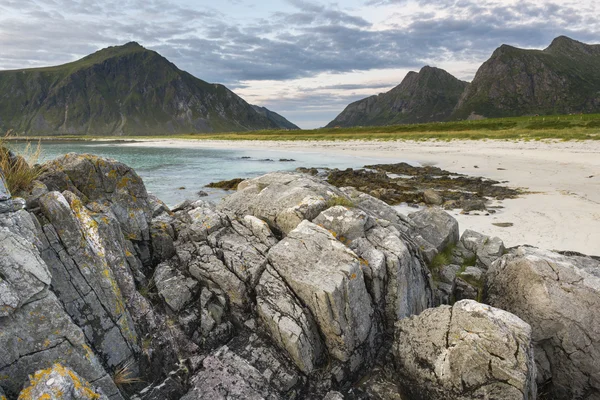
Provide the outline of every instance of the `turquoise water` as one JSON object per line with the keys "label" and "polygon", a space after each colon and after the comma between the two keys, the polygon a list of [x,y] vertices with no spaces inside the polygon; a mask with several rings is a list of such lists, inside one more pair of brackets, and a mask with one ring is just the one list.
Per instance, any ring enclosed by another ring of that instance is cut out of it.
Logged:
{"label": "turquoise water", "polygon": [[[182,148],[173,148],[149,147],[118,143],[62,142],[43,142],[42,147],[42,161],[50,160],[69,152],[89,153],[118,160],[132,167],[143,179],[148,191],[156,195],[171,207],[185,199],[198,199],[197,191],[202,190],[209,193],[209,200],[217,201],[227,194],[224,190],[204,188],[210,182],[236,178],[250,178],[274,171],[292,171],[299,167],[358,168],[366,164],[399,162],[403,159],[393,160],[337,155],[332,155],[322,151],[306,152],[271,150],[243,149]],[[294,162],[283,162],[279,159],[294,159]],[[13,146],[17,151],[23,144],[14,144]]]}

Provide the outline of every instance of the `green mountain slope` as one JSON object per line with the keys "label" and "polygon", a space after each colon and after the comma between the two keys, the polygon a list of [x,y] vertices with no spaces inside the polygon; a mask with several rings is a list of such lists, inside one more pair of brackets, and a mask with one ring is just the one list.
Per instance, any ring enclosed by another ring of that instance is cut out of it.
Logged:
{"label": "green mountain slope", "polygon": [[279,114],[272,111],[264,107],[259,106],[255,105],[252,105],[255,111],[264,116],[274,123],[279,127],[277,128],[296,130],[300,129],[298,126],[292,123],[285,118]]}
{"label": "green mountain slope", "polygon": [[462,119],[475,114],[487,117],[499,117],[535,114],[545,115],[549,114],[588,113],[600,111],[600,45],[588,45],[562,36],[555,39],[549,47],[544,50],[526,50],[504,45],[498,48],[489,59],[479,68],[473,81],[465,91],[453,114],[453,118]]}
{"label": "green mountain slope", "polygon": [[54,135],[65,134],[88,135],[150,135],[250,130],[279,128],[278,124],[269,119],[223,85],[207,83],[181,70],[157,53],[132,42],[125,45],[106,48],[75,62],[54,67],[7,71],[0,71],[0,132],[12,130],[16,133],[27,135]]}
{"label": "green mountain slope", "polygon": [[326,126],[335,127],[406,124],[439,121],[447,120],[468,83],[457,79],[442,69],[425,66],[418,72],[409,72],[400,84],[388,92],[366,98],[350,104],[347,108]]}

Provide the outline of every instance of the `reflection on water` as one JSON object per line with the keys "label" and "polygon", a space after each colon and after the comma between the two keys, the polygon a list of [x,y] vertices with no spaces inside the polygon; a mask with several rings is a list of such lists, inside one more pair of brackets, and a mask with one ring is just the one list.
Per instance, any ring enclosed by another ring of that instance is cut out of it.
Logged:
{"label": "reflection on water", "polygon": [[[219,200],[226,193],[221,190],[203,187],[210,182],[236,178],[245,178],[258,176],[273,171],[292,171],[298,167],[354,168],[383,161],[373,158],[332,155],[322,152],[302,152],[271,150],[241,149],[182,148],[141,147],[119,143],[59,142],[42,142],[42,161],[50,160],[68,152],[89,153],[118,160],[134,168],[143,179],[148,190],[172,206],[185,199],[198,199],[197,192],[201,190],[209,193],[209,200]],[[15,143],[10,146],[16,150],[23,147],[23,143]],[[296,161],[278,161],[281,159],[292,159]],[[399,162],[403,160],[399,159],[385,162]]]}

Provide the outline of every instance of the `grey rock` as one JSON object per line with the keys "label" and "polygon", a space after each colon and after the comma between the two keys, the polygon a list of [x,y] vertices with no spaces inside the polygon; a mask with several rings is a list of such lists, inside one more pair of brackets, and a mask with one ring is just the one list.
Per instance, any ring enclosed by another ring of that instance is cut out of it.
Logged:
{"label": "grey rock", "polygon": [[449,265],[445,265],[441,267],[439,273],[439,277],[441,282],[449,284],[453,284],[456,276],[459,271],[460,271],[461,267],[457,265],[451,264]]}
{"label": "grey rock", "polygon": [[235,193],[225,198],[219,206],[220,209],[234,214],[241,218],[247,215],[252,215],[268,223],[270,227],[286,235],[305,219],[311,220],[318,216],[320,212],[328,208],[328,200],[337,197],[347,198],[342,191],[316,178],[307,175],[294,173],[276,172],[242,182]]}
{"label": "grey rock", "polygon": [[486,302],[496,307],[500,307],[516,314],[532,326],[538,372],[538,386],[553,399],[588,399],[600,397],[600,366],[597,362],[600,358],[600,319],[597,314],[600,307],[600,278],[589,273],[584,268],[580,268],[580,258],[561,255],[553,252],[524,247],[520,247],[511,254],[504,256],[492,264],[487,273],[486,294]]}
{"label": "grey rock", "polygon": [[14,313],[17,309],[30,302],[45,296],[51,281],[51,275],[46,265],[40,256],[38,250],[32,243],[8,230],[8,228],[0,227],[0,317],[5,317]]}
{"label": "grey rock", "polygon": [[344,396],[340,393],[336,391],[329,391],[322,400],[344,400]]}
{"label": "grey rock", "polygon": [[39,207],[39,203],[38,201],[41,196],[45,194],[49,191],[45,184],[37,180],[33,180],[30,184],[25,190],[18,194],[26,200],[26,207],[29,209],[33,209]]}
{"label": "grey rock", "polygon": [[49,368],[58,361],[68,366],[86,380],[101,388],[104,393],[112,399],[122,399],[117,388],[86,341],[82,330],[74,324],[52,292],[48,292],[46,296],[23,306],[9,317],[0,317],[0,376],[9,376],[9,380],[0,380],[0,386],[9,394],[15,395],[21,390],[29,375],[41,369]]}
{"label": "grey rock", "polygon": [[310,311],[303,307],[293,293],[285,284],[277,273],[269,266],[262,276],[260,282],[256,289],[257,295],[257,308],[258,314],[267,331],[280,348],[286,351],[289,356],[300,370],[308,375],[315,370],[323,359],[324,355],[324,346],[319,336],[318,330]]}
{"label": "grey rock", "polygon": [[464,212],[477,211],[485,211],[486,209],[486,204],[485,200],[479,199],[470,199],[468,200],[464,200],[460,202],[460,205]]}
{"label": "grey rock", "polygon": [[[416,248],[390,228],[376,227],[367,232],[366,238],[370,244],[385,255],[386,282],[385,303],[385,320],[390,327],[399,319],[418,313],[433,305],[433,295],[431,287],[432,283],[429,272],[419,257]],[[370,267],[372,261],[367,258]]]}
{"label": "grey rock", "polygon": [[21,210],[25,207],[26,203],[25,199],[19,198],[13,198],[15,199],[11,199],[0,201],[0,214],[6,213],[10,213],[15,212]]}
{"label": "grey rock", "polygon": [[358,257],[326,230],[308,221],[303,221],[293,230],[289,232],[287,237],[272,248],[268,254],[270,263],[302,302],[310,309],[324,337],[325,342],[332,356],[342,361],[347,361],[355,350],[368,338],[372,327],[373,310],[370,297],[365,286],[363,274]]}
{"label": "grey rock", "polygon": [[414,224],[416,232],[435,247],[438,252],[443,251],[449,245],[457,243],[459,239],[459,228],[458,223],[451,215],[440,209],[434,208],[427,208],[408,215],[408,217]]}
{"label": "grey rock", "polygon": [[206,357],[203,362],[203,369],[192,378],[192,389],[181,400],[197,400],[201,399],[212,400],[276,400],[280,399],[275,389],[270,386],[266,378],[246,360],[230,351],[228,347],[224,346],[217,352]]}
{"label": "grey rock", "polygon": [[444,201],[442,197],[435,191],[431,189],[428,189],[423,191],[423,199],[426,204],[433,205],[442,205]]}
{"label": "grey rock", "polygon": [[8,189],[3,171],[0,168],[0,202],[3,202],[10,199],[11,198],[11,194],[9,189]]}
{"label": "grey rock", "polygon": [[80,400],[109,400],[109,398],[100,390],[94,388],[74,371],[59,364],[54,364],[51,368],[35,372],[30,379],[30,385],[22,390],[19,396],[18,400],[41,399]]}
{"label": "grey rock", "polygon": [[65,309],[73,319],[84,331],[89,341],[108,366],[114,367],[123,363],[138,351],[136,330],[123,298],[120,287],[107,260],[107,251],[103,244],[97,222],[92,218],[91,212],[84,207],[79,199],[66,190],[64,196],[57,192],[50,192],[40,198],[41,211],[46,221],[42,228],[50,246],[42,252],[42,256],[52,272],[52,286],[54,291],[65,305]]}
{"label": "grey rock", "polygon": [[159,294],[173,311],[179,312],[192,301],[199,291],[199,286],[196,280],[183,276],[179,271],[164,262],[156,268],[154,275],[154,280]]}
{"label": "grey rock", "polygon": [[47,186],[49,191],[70,191],[79,197],[84,205],[92,201],[101,203],[106,202],[120,223],[123,234],[128,239],[141,242],[150,240],[149,223],[152,217],[152,209],[148,198],[148,194],[141,178],[130,167],[117,161],[88,154],[81,154],[70,153],[44,164],[44,172],[38,179]]}
{"label": "grey rock", "polygon": [[43,248],[43,244],[41,240],[41,228],[36,218],[34,217],[28,212],[24,210],[18,210],[20,211],[10,213],[0,214],[0,227],[4,227],[13,233],[23,238],[34,245],[40,250]]}
{"label": "grey rock", "polygon": [[505,249],[503,241],[497,237],[490,237],[468,229],[463,232],[460,241],[465,249],[475,254],[477,258],[477,266],[487,270],[492,263],[493,262],[504,254]]}
{"label": "grey rock", "polygon": [[354,240],[358,238],[365,237],[365,232],[375,225],[375,220],[359,209],[354,209],[343,206],[334,206],[320,213],[312,222],[316,224],[324,227],[330,231],[335,237],[343,243],[348,245]]}
{"label": "grey rock", "polygon": [[421,314],[398,322],[393,350],[402,394],[412,399],[479,399],[483,398],[506,399],[536,399],[535,369],[530,326],[513,314],[469,300],[463,300],[452,306],[443,306],[425,311]]}

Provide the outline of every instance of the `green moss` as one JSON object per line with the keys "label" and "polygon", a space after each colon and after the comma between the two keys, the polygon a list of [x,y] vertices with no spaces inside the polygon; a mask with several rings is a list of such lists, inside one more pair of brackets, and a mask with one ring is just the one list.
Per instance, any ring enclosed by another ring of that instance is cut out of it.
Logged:
{"label": "green moss", "polygon": [[327,201],[327,207],[339,206],[343,206],[348,208],[352,208],[355,207],[354,203],[350,200],[344,197],[340,196],[331,196]]}
{"label": "green moss", "polygon": [[241,178],[234,178],[236,179],[227,180],[216,182],[209,183],[209,184],[204,187],[214,188],[217,188],[225,190],[237,190],[238,184],[245,180]]}

